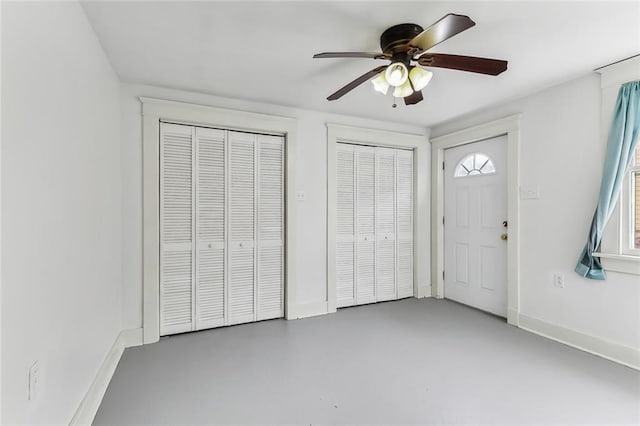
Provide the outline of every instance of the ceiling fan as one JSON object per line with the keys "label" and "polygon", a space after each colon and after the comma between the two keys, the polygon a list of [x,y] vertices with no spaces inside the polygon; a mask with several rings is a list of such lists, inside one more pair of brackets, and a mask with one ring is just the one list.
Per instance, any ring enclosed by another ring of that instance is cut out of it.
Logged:
{"label": "ceiling fan", "polygon": [[386,94],[392,85],[394,98],[403,97],[406,105],[413,105],[423,100],[422,90],[428,83],[432,76],[431,72],[420,67],[435,67],[452,69],[496,76],[507,70],[507,61],[486,58],[426,52],[434,46],[474,26],[475,22],[465,15],[448,14],[426,29],[418,25],[407,23],[393,26],[384,31],[379,39],[382,52],[326,52],[315,54],[313,58],[366,58],[388,60],[392,62],[388,65],[378,66],[357,78],[327,97],[331,101],[336,100],[371,78],[376,91]]}

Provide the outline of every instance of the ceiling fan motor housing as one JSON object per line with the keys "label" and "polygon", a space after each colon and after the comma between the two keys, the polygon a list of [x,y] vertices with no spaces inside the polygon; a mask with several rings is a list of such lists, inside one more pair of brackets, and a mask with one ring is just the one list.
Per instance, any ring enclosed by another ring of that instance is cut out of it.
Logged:
{"label": "ceiling fan motor housing", "polygon": [[390,53],[394,56],[399,53],[406,53],[408,42],[419,34],[423,32],[423,28],[417,24],[405,23],[393,26],[385,30],[380,37],[380,45],[383,52]]}

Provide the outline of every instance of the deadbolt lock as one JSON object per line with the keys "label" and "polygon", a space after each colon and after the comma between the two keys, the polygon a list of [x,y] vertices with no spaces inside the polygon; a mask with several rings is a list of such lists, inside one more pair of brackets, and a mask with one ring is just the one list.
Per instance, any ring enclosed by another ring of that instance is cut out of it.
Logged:
{"label": "deadbolt lock", "polygon": [[507,228],[508,226],[508,220],[507,222],[506,220],[502,222],[503,227]]}

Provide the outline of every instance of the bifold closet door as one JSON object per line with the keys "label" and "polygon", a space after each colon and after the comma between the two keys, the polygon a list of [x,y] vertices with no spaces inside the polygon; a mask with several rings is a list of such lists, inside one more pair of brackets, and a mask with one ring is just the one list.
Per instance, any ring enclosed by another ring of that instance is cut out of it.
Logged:
{"label": "bifold closet door", "polygon": [[396,149],[378,148],[376,154],[377,165],[376,182],[376,193],[377,197],[376,210],[376,297],[377,301],[393,300],[398,298],[396,287],[396,170]]}
{"label": "bifold closet door", "polygon": [[160,334],[164,335],[273,318],[283,317],[284,311],[284,137],[273,136],[165,123],[160,125]]}
{"label": "bifold closet door", "polygon": [[228,324],[233,324],[282,317],[284,312],[284,138],[279,136],[260,135],[229,131],[230,171],[229,188],[230,210],[229,313]]}
{"label": "bifold closet door", "polygon": [[362,146],[338,143],[336,149],[336,268],[335,272],[336,288],[336,307],[343,307],[413,296],[413,152],[408,150]]}
{"label": "bifold closet door", "polygon": [[193,271],[195,266],[193,245],[194,226],[193,215],[194,201],[193,166],[194,160],[193,141],[194,127],[162,123],[160,131],[160,300],[160,334],[164,335],[192,330],[194,311]]}
{"label": "bifold closet door", "polygon": [[413,276],[413,197],[414,189],[413,182],[414,178],[413,157],[413,151],[399,150],[396,152],[397,158],[396,202],[397,208],[396,210],[397,214],[396,219],[397,229],[396,234],[397,238],[397,284],[398,298],[410,297],[414,295]]}
{"label": "bifold closet door", "polygon": [[226,198],[225,194],[226,166],[225,131],[216,129],[195,128],[196,162],[196,200],[195,204],[196,218],[196,261],[195,324],[194,329],[203,329],[224,325],[225,317],[225,218]]}
{"label": "bifold closet door", "polygon": [[229,182],[230,217],[229,238],[229,289],[228,299],[229,313],[228,324],[234,324],[253,321],[255,317],[255,249],[256,217],[255,212],[257,207],[255,162],[256,158],[256,135],[242,132],[228,132],[230,159]]}
{"label": "bifold closet door", "polygon": [[283,317],[284,313],[284,147],[284,138],[280,136],[257,135],[258,153],[257,169],[258,173],[257,216],[257,265],[256,320],[260,320]]}
{"label": "bifold closet door", "polygon": [[335,250],[336,256],[336,307],[351,306],[355,304],[355,224],[355,199],[356,189],[355,158],[356,146],[338,143],[336,150],[336,202],[337,206],[336,223],[336,246]]}
{"label": "bifold closet door", "polygon": [[356,268],[357,272],[356,281],[356,304],[364,304],[376,301],[376,240],[375,236],[376,214],[376,148],[360,146],[356,151],[356,172],[357,178],[356,201],[357,222],[356,231]]}

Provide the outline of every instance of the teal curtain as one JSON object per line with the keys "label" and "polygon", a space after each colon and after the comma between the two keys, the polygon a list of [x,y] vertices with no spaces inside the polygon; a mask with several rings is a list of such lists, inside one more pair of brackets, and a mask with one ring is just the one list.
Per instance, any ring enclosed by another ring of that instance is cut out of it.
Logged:
{"label": "teal curtain", "polygon": [[605,274],[599,258],[593,256],[593,252],[599,252],[603,231],[615,208],[625,175],[630,166],[638,139],[640,124],[640,81],[634,81],[623,84],[619,91],[614,111],[613,120],[609,133],[604,168],[597,207],[592,221],[587,243],[582,251],[575,270],[580,275],[589,279],[604,280]]}

